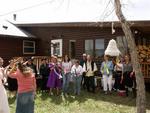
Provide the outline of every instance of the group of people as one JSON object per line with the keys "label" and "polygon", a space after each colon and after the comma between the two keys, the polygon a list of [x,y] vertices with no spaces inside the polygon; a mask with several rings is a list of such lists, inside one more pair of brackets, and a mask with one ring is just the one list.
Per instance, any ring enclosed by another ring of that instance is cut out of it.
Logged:
{"label": "group of people", "polygon": [[[114,90],[124,94],[128,97],[128,89],[132,89],[134,96],[136,95],[136,86],[134,70],[130,61],[130,56],[126,55],[123,57],[110,58],[109,56],[105,55],[104,54],[104,59],[100,66],[97,66],[97,64],[90,55],[83,54],[83,58],[80,60],[72,60],[67,56],[69,55],[65,55],[62,61],[58,61],[57,57],[53,56],[51,60],[51,63],[46,63],[46,59],[43,59],[42,65],[40,67],[40,74],[43,78],[42,83],[42,89],[43,91],[44,87],[49,89],[50,96],[51,95],[53,95],[55,88],[56,90],[56,95],[59,95],[62,88],[62,90],[63,94],[67,94],[71,93],[71,90],[74,89],[74,94],[80,95],[80,93],[81,87],[89,92],[95,93],[96,83],[96,77],[94,76],[102,76],[101,83],[105,94],[111,93],[113,89]],[[100,71],[100,74],[96,73]]]}
{"label": "group of people", "polygon": [[[60,90],[62,89],[63,94],[69,94],[73,88],[73,90],[74,94],[79,95],[80,95],[81,87],[83,83],[85,88],[86,87],[89,92],[95,92],[95,85],[94,72],[96,72],[98,70],[96,64],[92,59],[90,55],[87,55],[87,57],[84,53],[83,57],[85,58],[81,60],[83,61],[77,60],[77,59],[72,61],[66,54],[61,62],[59,61],[58,60],[56,56],[53,56],[51,60],[51,63],[47,64],[46,61],[46,59],[42,59],[42,64],[40,67],[40,74],[42,77],[42,90],[45,88],[49,88],[49,94],[52,95],[53,95],[55,91],[57,96],[58,95],[60,94]],[[71,87],[72,86],[74,87]]]}
{"label": "group of people", "polygon": [[4,68],[3,66],[3,62],[4,62],[2,58],[0,58],[0,92],[1,99],[0,100],[0,113],[10,113],[8,102],[8,99],[6,91],[3,84],[5,84],[6,81],[5,78],[9,77],[17,80],[17,96],[16,109],[16,113],[34,113],[34,97],[36,93],[36,81],[35,74],[31,68],[27,66],[28,61],[26,61],[24,62],[22,58],[18,58],[15,62],[15,60],[11,61],[9,65]]}
{"label": "group of people", "polygon": [[[101,82],[102,84],[103,90],[105,94],[111,94],[113,89],[119,92],[124,91],[127,97],[129,88],[132,89],[133,94],[136,95],[136,87],[135,76],[134,72],[130,59],[129,55],[125,55],[123,58],[119,57],[115,58],[115,60],[106,55],[104,55],[104,59],[100,66],[97,66],[96,62],[94,62],[93,58],[89,55],[83,54],[83,58],[81,60],[75,59],[77,60],[71,60],[66,54],[64,57],[60,62],[57,57],[58,56],[53,56],[52,55],[50,63],[46,58],[41,60],[42,64],[40,65],[39,72],[42,78],[41,90],[44,91],[49,91],[50,96],[51,95],[60,95],[61,93],[61,89],[64,95],[72,93],[72,90],[75,95],[80,95],[81,91],[81,87],[89,92],[94,93],[95,93],[96,83],[95,75],[96,76],[101,76],[102,78]],[[0,95],[2,98],[0,101],[0,113],[10,113],[8,105],[7,94],[3,84],[7,81],[3,78],[15,79],[16,79],[17,83],[17,98],[16,113],[34,113],[34,99],[36,92],[36,77],[37,73],[36,66],[33,64],[32,59],[26,60],[22,58],[20,58],[15,61],[11,61],[9,65],[4,68],[3,67],[3,60],[4,59],[0,58],[0,91],[1,89]],[[115,79],[115,83],[113,85],[113,78]],[[96,73],[100,71],[100,75]]]}
{"label": "group of people", "polygon": [[[103,82],[103,89],[105,93],[105,94],[110,93],[111,93],[112,89],[113,89],[119,93],[120,95],[124,95],[128,96],[128,92],[130,88],[131,89],[133,93],[134,98],[136,95],[136,83],[135,76],[132,64],[131,65],[130,56],[128,55],[123,56],[125,57],[120,57],[120,58],[118,57],[114,59],[110,60],[109,57],[110,56],[105,55],[104,57],[104,61],[102,62],[100,70],[102,74]],[[113,77],[114,79],[114,85],[113,82]]]}

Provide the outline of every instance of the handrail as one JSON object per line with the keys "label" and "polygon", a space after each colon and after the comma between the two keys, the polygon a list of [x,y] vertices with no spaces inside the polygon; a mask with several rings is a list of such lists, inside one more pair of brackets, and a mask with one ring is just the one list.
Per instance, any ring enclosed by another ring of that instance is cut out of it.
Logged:
{"label": "handrail", "polygon": [[142,70],[144,77],[145,78],[150,78],[150,63],[146,62],[142,62],[140,63],[141,65]]}

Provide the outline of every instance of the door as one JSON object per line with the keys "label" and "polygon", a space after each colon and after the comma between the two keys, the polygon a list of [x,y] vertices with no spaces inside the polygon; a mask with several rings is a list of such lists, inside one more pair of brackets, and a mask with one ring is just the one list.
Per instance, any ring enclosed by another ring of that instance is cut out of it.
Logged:
{"label": "door", "polygon": [[57,39],[55,40],[51,40],[51,55],[57,55],[58,57],[62,57],[62,39]]}
{"label": "door", "polygon": [[69,54],[70,58],[75,58],[76,56],[76,40],[70,40],[69,43]]}

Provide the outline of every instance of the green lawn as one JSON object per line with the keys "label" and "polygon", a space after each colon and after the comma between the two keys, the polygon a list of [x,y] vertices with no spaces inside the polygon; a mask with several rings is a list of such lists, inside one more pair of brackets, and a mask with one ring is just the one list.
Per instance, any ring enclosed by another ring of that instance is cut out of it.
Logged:
{"label": "green lawn", "polygon": [[[134,100],[131,96],[127,97],[122,97],[118,96],[115,92],[111,95],[104,95],[102,92],[94,94],[88,93],[84,91],[83,90],[80,96],[69,95],[64,97],[63,95],[59,96],[50,96],[46,93],[45,92],[42,96],[42,93],[38,93],[36,98],[35,105],[35,113],[134,113],[136,109],[135,106],[135,98]],[[9,98],[11,113],[15,113],[15,98]],[[150,103],[149,104],[150,100],[150,93],[147,93],[147,108],[147,113],[150,113]]]}

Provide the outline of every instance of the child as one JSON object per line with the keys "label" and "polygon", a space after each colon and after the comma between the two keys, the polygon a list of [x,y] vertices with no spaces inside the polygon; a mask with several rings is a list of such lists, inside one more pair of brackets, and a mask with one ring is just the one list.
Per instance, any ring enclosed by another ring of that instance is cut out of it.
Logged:
{"label": "child", "polygon": [[78,64],[80,64],[79,60],[76,60],[74,65],[72,66],[71,73],[73,74],[74,86],[74,92],[76,95],[80,95],[81,83],[82,77],[83,69],[81,65]]}

